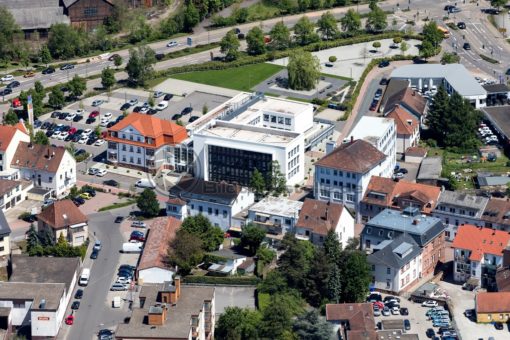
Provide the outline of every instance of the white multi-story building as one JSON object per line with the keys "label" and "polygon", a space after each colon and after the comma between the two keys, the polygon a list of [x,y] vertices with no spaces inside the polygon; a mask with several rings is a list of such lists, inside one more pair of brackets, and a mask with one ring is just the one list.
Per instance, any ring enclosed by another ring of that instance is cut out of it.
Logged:
{"label": "white multi-story building", "polygon": [[245,186],[249,185],[252,173],[256,169],[268,178],[272,170],[273,161],[278,161],[280,172],[285,176],[288,185],[294,185],[303,181],[305,172],[304,165],[304,154],[305,150],[321,141],[332,133],[334,126],[321,122],[315,122],[313,115],[313,105],[284,99],[266,97],[260,94],[255,95],[246,93],[241,93],[186,127],[192,136],[194,153],[197,159],[195,163],[195,173],[198,177],[212,181],[225,181]]}
{"label": "white multi-story building", "polygon": [[396,127],[397,133],[397,146],[396,152],[404,155],[408,148],[417,146],[420,139],[420,127],[418,119],[411,114],[398,104],[397,104],[391,112],[387,116],[387,117],[395,120]]}
{"label": "white multi-story building", "polygon": [[386,162],[387,156],[371,144],[363,140],[359,139],[348,143],[343,144],[332,151],[315,163],[314,184],[314,197],[319,200],[336,202],[344,205],[359,212],[359,204],[364,195],[372,176],[382,176],[386,175]]}
{"label": "white multi-story building", "polygon": [[11,163],[20,142],[30,142],[30,137],[27,132],[24,125],[21,122],[14,126],[6,125],[0,125],[0,178],[15,180],[19,180],[19,172],[15,169],[11,169]]}
{"label": "white multi-story building", "polygon": [[352,139],[356,140],[361,138],[371,144],[386,155],[385,161],[382,165],[383,171],[382,177],[391,177],[396,163],[397,141],[397,129],[394,119],[368,116],[363,116],[359,121],[351,132],[349,137],[344,141],[347,143]]}
{"label": "white multi-story building", "polygon": [[161,168],[176,169],[180,160],[176,160],[175,153],[181,154],[180,145],[187,137],[187,133],[185,128],[174,123],[148,115],[136,113],[132,113],[109,129],[106,139],[108,141],[107,158],[109,162],[123,166],[136,168],[150,172],[154,172]]}
{"label": "white multi-story building", "polygon": [[12,168],[18,170],[20,174],[19,178],[27,181],[31,181],[36,188],[41,188],[50,192],[57,197],[64,196],[76,183],[76,161],[72,154],[63,147],[57,147],[46,145],[40,145],[21,142],[18,146],[11,163]]}
{"label": "white multi-story building", "polygon": [[[226,231],[232,226],[232,220],[233,216],[252,205],[254,201],[254,193],[249,190],[238,185],[230,184],[223,182],[215,182],[205,181],[199,178],[185,177],[180,180],[178,184],[170,189],[170,194],[177,197],[186,203],[186,215],[195,216],[200,214],[208,218],[212,224],[221,228]],[[174,215],[171,207],[175,206],[176,201],[171,199],[167,204],[167,212],[170,211],[170,216],[180,218]]]}

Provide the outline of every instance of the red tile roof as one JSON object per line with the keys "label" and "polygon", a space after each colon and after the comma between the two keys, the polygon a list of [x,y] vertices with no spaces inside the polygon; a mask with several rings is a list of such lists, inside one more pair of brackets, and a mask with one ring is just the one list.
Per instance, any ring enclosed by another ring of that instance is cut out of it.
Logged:
{"label": "red tile roof", "polygon": [[23,124],[19,123],[14,126],[8,125],[0,125],[0,151],[5,151],[9,145],[16,132],[18,130],[22,132],[27,133],[25,128]]}
{"label": "red tile roof", "polygon": [[385,155],[371,144],[363,140],[359,139],[341,145],[315,163],[317,165],[340,170],[358,173],[365,173],[384,161],[386,157]]}
{"label": "red tile roof", "polygon": [[428,151],[426,148],[420,147],[408,147],[406,151],[406,156],[413,156],[420,157],[424,157],[427,155]]}
{"label": "red tile roof", "polygon": [[68,226],[83,223],[87,223],[87,218],[75,204],[71,200],[67,199],[66,200],[56,201],[52,204],[44,209],[41,213],[37,215],[38,220],[42,221],[46,223],[54,229],[61,229]]}
{"label": "red tile roof", "polygon": [[125,118],[110,128],[108,130],[108,135],[105,139],[107,140],[129,144],[134,144],[139,145],[139,142],[113,137],[112,132],[119,132],[129,126],[135,128],[141,135],[154,139],[154,144],[141,143],[145,146],[158,147],[167,144],[177,144],[188,138],[187,133],[185,128],[174,123],[149,115],[137,113],[131,113]]}
{"label": "red tile roof", "polygon": [[187,204],[186,201],[183,200],[177,197],[173,197],[168,199],[167,203],[170,204],[176,205],[183,206]]}
{"label": "red tile roof", "polygon": [[66,151],[64,147],[55,147],[47,145],[29,144],[31,143],[21,142],[18,147],[12,159],[11,166],[18,168],[26,168],[42,170],[50,172],[56,172],[60,166],[64,155]]}
{"label": "red tile roof", "polygon": [[417,119],[407,111],[398,105],[386,116],[389,118],[394,118],[397,128],[397,134],[406,136],[413,135],[419,127]]}
{"label": "red tile roof", "polygon": [[175,237],[176,231],[181,227],[181,221],[178,220],[172,217],[158,217],[150,225],[150,230],[147,237],[139,264],[137,269],[138,271],[150,268],[158,267],[161,268],[168,268],[167,260],[169,244]]}
{"label": "red tile roof", "polygon": [[506,225],[510,225],[510,201],[503,199],[494,198],[490,198],[486,206],[482,216],[482,220],[493,223],[497,223]]}
{"label": "red tile roof", "polygon": [[510,292],[479,292],[476,297],[476,313],[510,313]]}
{"label": "red tile roof", "polygon": [[[369,183],[366,191],[365,196],[362,201],[365,203],[368,203],[380,205],[391,206],[393,197],[393,193],[395,189],[397,182],[390,178],[381,177],[377,176],[372,176]],[[386,196],[383,200],[372,197],[370,197],[371,192],[372,193],[384,194]]]}
{"label": "red tile roof", "polygon": [[300,212],[298,221],[296,227],[304,228],[312,230],[313,233],[321,235],[327,235],[330,230],[335,230],[343,210],[343,205],[337,203],[327,202],[311,199],[306,199],[304,202]]}
{"label": "red tile roof", "polygon": [[482,259],[484,254],[490,254],[499,256],[503,256],[503,251],[509,242],[510,240],[510,235],[508,232],[487,228],[479,227],[472,225],[460,225],[451,248],[466,249],[471,251],[470,260],[479,261]]}
{"label": "red tile roof", "polygon": [[22,183],[19,181],[3,179],[0,179],[0,197],[1,197],[15,188]]}
{"label": "red tile roof", "polygon": [[426,100],[421,94],[409,87],[408,87],[402,99],[401,100],[402,103],[410,108],[416,112],[423,115],[425,112],[427,102]]}
{"label": "red tile roof", "polygon": [[371,303],[346,303],[342,304],[326,304],[326,320],[335,322],[344,321],[348,321],[349,327],[347,331],[348,335],[348,339],[354,339],[373,340],[377,339],[377,335],[375,331],[375,323],[373,313],[373,308]]}

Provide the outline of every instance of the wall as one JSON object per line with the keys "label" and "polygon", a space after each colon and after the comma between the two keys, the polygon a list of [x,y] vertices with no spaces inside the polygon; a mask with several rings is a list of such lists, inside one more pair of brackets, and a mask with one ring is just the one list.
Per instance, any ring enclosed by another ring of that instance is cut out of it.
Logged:
{"label": "wall", "polygon": [[18,130],[17,130],[11,140],[6,150],[3,154],[2,161],[0,162],[2,165],[2,171],[13,169],[11,167],[12,160],[14,156],[18,146],[20,142],[25,142],[30,143],[30,136]]}
{"label": "wall", "polygon": [[[443,211],[438,209],[439,205],[437,208],[432,211],[432,216],[439,218],[445,226],[446,238],[449,241],[453,241],[456,235],[457,231],[459,225],[468,224],[479,226],[484,226],[485,222],[481,221],[478,217],[474,216],[472,217],[453,213],[449,213],[447,210]],[[448,209],[448,207],[445,208]]]}
{"label": "wall", "polygon": [[68,8],[68,14],[70,18],[72,26],[79,26],[85,28],[86,30],[90,30],[98,25],[103,23],[104,19],[112,14],[113,6],[109,4],[103,0],[80,0]]}
{"label": "wall", "polygon": [[354,218],[347,209],[343,209],[340,217],[339,222],[335,230],[338,236],[344,250],[350,238],[354,238],[354,233],[355,223]]}
{"label": "wall", "polygon": [[6,236],[0,237],[0,257],[4,256],[9,255],[11,250],[10,245],[10,236],[8,235],[4,235]]}
{"label": "wall", "polygon": [[482,323],[500,322],[505,323],[510,320],[510,311],[503,313],[477,313],[477,322]]}
{"label": "wall", "polygon": [[435,267],[440,261],[444,263],[445,261],[445,237],[444,233],[440,233],[437,237],[432,240],[422,248],[422,276],[427,277],[425,276],[433,275]]}
{"label": "wall", "polygon": [[22,190],[22,186],[20,183],[18,186],[14,188],[10,191],[3,195],[3,197],[0,197],[0,204],[1,210],[5,212],[19,203],[23,202],[26,198],[26,191]]}

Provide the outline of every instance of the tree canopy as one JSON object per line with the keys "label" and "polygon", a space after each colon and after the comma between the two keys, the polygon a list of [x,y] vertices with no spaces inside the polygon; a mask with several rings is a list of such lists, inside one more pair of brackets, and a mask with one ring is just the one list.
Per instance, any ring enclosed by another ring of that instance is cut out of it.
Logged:
{"label": "tree canopy", "polygon": [[65,98],[64,94],[60,88],[60,87],[56,86],[54,87],[53,87],[49,95],[48,100],[48,104],[55,109],[61,109],[65,104]]}
{"label": "tree canopy", "polygon": [[160,209],[159,202],[157,199],[156,193],[151,188],[147,188],[137,197],[137,206],[140,210],[143,215],[149,217],[154,217],[159,215]]}
{"label": "tree canopy", "polygon": [[231,30],[221,39],[220,44],[220,49],[221,53],[225,54],[225,56],[226,60],[231,61],[236,60],[239,56],[239,51],[240,43],[236,34],[234,30]]}
{"label": "tree canopy", "polygon": [[294,26],[294,38],[298,44],[302,46],[310,44],[319,41],[319,37],[315,31],[315,25],[305,16],[301,17]]}
{"label": "tree canopy", "polygon": [[223,242],[224,234],[221,228],[212,225],[208,218],[201,214],[194,216],[190,216],[185,219],[182,224],[181,229],[185,230],[191,234],[197,236],[202,242],[203,249],[206,251],[213,251],[218,249],[219,245]]}
{"label": "tree canopy", "polygon": [[180,273],[185,275],[190,273],[193,268],[201,262],[204,256],[203,243],[199,237],[181,228],[177,231],[174,240],[170,243],[169,258],[169,263],[173,266],[177,266]]}
{"label": "tree canopy", "polygon": [[257,311],[246,308],[232,307],[227,307],[220,316],[216,324],[215,337],[220,340],[234,340],[257,339],[260,325],[261,323],[261,314]]}
{"label": "tree canopy", "polygon": [[81,96],[85,92],[86,88],[86,83],[85,79],[76,74],[75,74],[71,81],[68,82],[67,86],[69,90],[69,92],[73,98],[77,98]]}
{"label": "tree canopy", "polygon": [[36,132],[34,136],[33,141],[34,144],[45,145],[49,145],[49,139],[44,132],[40,130]]}
{"label": "tree canopy", "polygon": [[103,87],[107,90],[109,90],[116,82],[114,70],[108,67],[104,69],[103,68],[101,75],[101,83]]}
{"label": "tree canopy", "polygon": [[256,26],[251,29],[246,36],[247,48],[247,53],[250,55],[259,55],[265,53],[266,49],[264,38],[264,34],[260,27]]}
{"label": "tree canopy", "polygon": [[287,65],[288,72],[289,88],[296,90],[311,90],[315,88],[320,78],[320,63],[318,58],[314,56],[309,52],[305,51],[296,51],[296,53],[291,54],[289,58],[288,67]]}
{"label": "tree canopy", "polygon": [[334,16],[328,11],[321,16],[317,23],[319,33],[320,31],[322,38],[322,39],[327,40],[333,39],[337,37],[338,33],[338,29],[337,22]]}
{"label": "tree canopy", "polygon": [[241,239],[241,245],[248,248],[251,254],[254,255],[265,237],[266,231],[260,227],[250,223],[243,227]]}
{"label": "tree canopy", "polygon": [[342,30],[347,32],[350,33],[358,31],[361,29],[361,18],[359,14],[353,9],[349,9],[344,16],[340,20]]}
{"label": "tree canopy", "polygon": [[153,72],[153,67],[152,65],[156,62],[155,53],[151,48],[142,46],[137,49],[130,49],[129,54],[130,55],[129,60],[126,66],[126,71],[128,74],[130,81],[135,84],[144,85],[146,81],[152,78]]}
{"label": "tree canopy", "polygon": [[365,27],[367,31],[372,32],[378,32],[382,31],[387,28],[388,25],[387,20],[387,14],[380,8],[376,5],[374,5],[368,15]]}
{"label": "tree canopy", "polygon": [[291,44],[290,31],[283,22],[277,22],[272,28],[270,32],[271,41],[270,45],[273,49],[280,50],[288,48]]}

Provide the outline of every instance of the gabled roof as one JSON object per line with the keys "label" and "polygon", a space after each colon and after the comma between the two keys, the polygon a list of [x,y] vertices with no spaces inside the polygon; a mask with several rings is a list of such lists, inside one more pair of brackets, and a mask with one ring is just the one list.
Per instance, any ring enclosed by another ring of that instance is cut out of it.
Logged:
{"label": "gabled roof", "polygon": [[184,127],[160,118],[139,113],[134,112],[131,113],[125,118],[110,128],[108,130],[108,135],[106,139],[109,140],[128,144],[135,141],[112,136],[112,132],[119,132],[130,126],[137,130],[142,136],[154,139],[154,146],[158,147],[165,144],[177,144],[189,137]]}
{"label": "gabled roof", "polygon": [[181,225],[182,222],[172,217],[161,217],[155,219],[150,225],[150,229],[144,247],[137,270],[142,270],[155,267],[162,268],[168,268],[168,261],[167,263],[169,244],[174,239],[177,231]]}
{"label": "gabled roof", "polygon": [[389,178],[376,176],[372,176],[367,187],[366,191],[365,196],[362,201],[365,203],[372,204],[387,206],[391,206],[393,197],[393,193],[397,184],[393,179]]}
{"label": "gabled roof", "polygon": [[510,224],[510,202],[506,200],[494,198],[490,198],[486,206],[481,218],[484,221],[508,225]]}
{"label": "gabled roof", "polygon": [[64,199],[66,200],[57,201],[45,208],[41,213],[37,215],[38,220],[40,220],[46,223],[54,229],[60,229],[72,225],[83,223],[87,223],[88,219],[74,203],[68,199]]}
{"label": "gabled roof", "polygon": [[0,125],[0,151],[6,151],[11,141],[15,134],[18,130],[26,134],[26,129],[22,123],[17,124],[13,126],[9,125]]}
{"label": "gabled roof", "polygon": [[304,202],[300,212],[298,222],[296,223],[296,227],[310,229],[313,233],[321,235],[327,235],[330,230],[334,231],[340,219],[342,212],[344,209],[343,205],[336,203],[321,201],[307,198]]}
{"label": "gabled roof", "polygon": [[1,197],[15,188],[19,185],[22,183],[19,181],[5,179],[1,179],[0,177],[0,197]]}
{"label": "gabled roof", "polygon": [[316,166],[321,166],[346,171],[364,174],[385,160],[386,156],[371,144],[363,140],[359,139],[341,145],[315,163]]}
{"label": "gabled roof", "polygon": [[1,5],[8,9],[11,13],[16,22],[22,30],[35,29],[46,29],[57,23],[70,23],[69,17],[64,14],[64,7],[60,7],[59,0],[1,0]]}
{"label": "gabled roof", "polygon": [[411,88],[407,88],[405,92],[403,97],[400,102],[402,106],[407,108],[420,116],[424,114],[427,106],[427,101],[420,93],[416,91]]}
{"label": "gabled roof", "polygon": [[68,152],[65,148],[46,145],[31,144],[26,142],[21,142],[18,146],[11,163],[12,166],[16,168],[21,168],[41,170],[55,173],[59,168],[65,153]]}
{"label": "gabled roof", "polygon": [[371,264],[378,265],[382,265],[393,268],[400,269],[421,253],[421,250],[419,246],[412,237],[406,234],[402,234],[392,240],[383,248],[374,252],[367,257],[367,261]]}
{"label": "gabled roof", "polygon": [[407,111],[398,105],[386,116],[389,118],[393,118],[395,121],[397,129],[397,134],[406,136],[413,135],[416,131],[419,125],[417,119]]}
{"label": "gabled roof", "polygon": [[476,296],[476,305],[475,303],[477,313],[510,313],[510,292],[479,292]]}
{"label": "gabled roof", "polygon": [[498,256],[503,256],[503,252],[510,241],[510,235],[508,232],[470,225],[462,225],[458,227],[457,233],[453,242],[452,248],[471,250],[470,260],[479,261],[483,258],[484,254],[490,254]]}
{"label": "gabled roof", "polygon": [[356,339],[377,340],[377,334],[375,331],[375,323],[372,304],[368,303],[345,303],[341,304],[326,304],[326,321],[337,323],[341,321],[348,321],[349,326],[347,331],[348,339],[354,338]]}
{"label": "gabled roof", "polygon": [[408,149],[407,147],[406,153],[405,151],[406,156],[425,157],[426,156],[428,152],[427,148],[421,147],[409,147]]}

